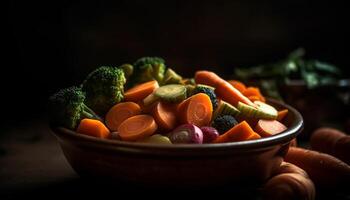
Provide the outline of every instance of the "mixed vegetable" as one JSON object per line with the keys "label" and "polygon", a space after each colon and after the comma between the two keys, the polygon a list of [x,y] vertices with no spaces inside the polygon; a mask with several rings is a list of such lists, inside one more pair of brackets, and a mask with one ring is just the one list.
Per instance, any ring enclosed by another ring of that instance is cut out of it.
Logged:
{"label": "mixed vegetable", "polygon": [[100,138],[115,139],[127,141],[168,144],[191,144],[232,142],[257,139],[281,133],[288,128],[282,123],[289,110],[279,110],[266,103],[265,98],[257,87],[248,87],[244,84],[236,80],[224,80],[212,71],[196,71],[194,78],[184,78],[171,69],[166,67],[164,59],[157,57],[144,57],[139,59],[133,64],[124,64],[118,67],[103,66],[90,73],[79,87],[72,87],[61,90],[50,97],[50,119],[52,125],[66,127],[79,133]]}

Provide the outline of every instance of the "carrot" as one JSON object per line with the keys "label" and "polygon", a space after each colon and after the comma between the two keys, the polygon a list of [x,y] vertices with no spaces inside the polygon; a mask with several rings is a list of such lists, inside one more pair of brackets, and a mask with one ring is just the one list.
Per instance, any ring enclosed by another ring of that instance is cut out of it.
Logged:
{"label": "carrot", "polygon": [[123,102],[115,105],[108,111],[105,118],[105,122],[108,128],[113,131],[116,131],[121,123],[128,118],[139,114],[141,113],[141,109],[139,105],[133,102]]}
{"label": "carrot", "polygon": [[211,86],[215,88],[215,92],[217,95],[219,97],[232,105],[237,106],[237,105],[239,101],[248,105],[250,105],[256,107],[254,103],[252,102],[237,89],[229,83],[214,73],[209,71],[197,71],[195,75],[195,80],[197,84],[205,84]]}
{"label": "carrot", "polygon": [[298,199],[311,200],[315,199],[315,187],[313,183],[309,178],[306,172],[298,167],[290,163],[282,162],[281,166],[277,171],[277,175],[273,176],[264,186],[262,192],[264,199],[270,199],[274,200],[285,199],[287,200],[292,199]]}
{"label": "carrot", "polygon": [[206,126],[208,126],[210,122],[212,117],[213,109],[209,96],[203,93],[199,93],[194,95],[180,103],[177,109],[177,115],[180,120],[181,123],[186,124],[193,124],[199,127]]}
{"label": "carrot", "polygon": [[350,136],[345,134],[345,133],[333,128],[329,128],[323,127],[325,128],[320,128],[313,132],[313,133],[310,139],[310,142],[312,149],[326,153],[330,154],[349,164],[350,164]]}
{"label": "carrot", "polygon": [[297,147],[297,139],[295,138],[292,140],[291,140],[289,145],[293,147]]}
{"label": "carrot", "polygon": [[350,166],[338,159],[328,154],[320,153],[315,151],[294,147],[290,147],[288,152],[285,158],[285,161],[292,163],[305,170],[309,175],[311,179],[317,185],[321,187],[326,187],[330,188],[334,187],[340,187],[344,186],[348,184],[350,179]]}
{"label": "carrot", "polygon": [[255,130],[255,131],[263,137],[266,137],[274,135],[282,132],[288,128],[277,120],[268,120],[260,119],[256,125]]}
{"label": "carrot", "polygon": [[254,132],[255,133],[253,133],[245,140],[252,140],[261,138],[262,137],[258,134]]}
{"label": "carrot", "polygon": [[285,109],[278,111],[277,121],[281,121],[280,122],[286,117],[288,113],[288,109]]}
{"label": "carrot", "polygon": [[88,118],[81,120],[79,125],[77,129],[77,132],[83,134],[99,138],[108,138],[110,134],[110,132],[108,129],[101,121],[93,119],[86,119]]}
{"label": "carrot", "polygon": [[253,101],[251,102],[258,101],[263,101],[264,103],[265,100],[258,96],[252,95],[254,96],[247,96],[249,100]]}
{"label": "carrot", "polygon": [[153,134],[157,129],[157,125],[155,121],[152,116],[148,115],[138,115],[131,117],[122,122],[118,128],[119,136],[120,136],[122,140],[129,141],[134,141],[145,138]]}
{"label": "carrot", "polygon": [[234,87],[242,93],[246,90],[246,88],[245,84],[237,80],[229,80],[228,82]]}
{"label": "carrot", "polygon": [[175,106],[171,104],[167,104],[163,102],[159,101],[160,102],[157,102],[153,109],[152,114],[156,122],[160,129],[166,130],[170,130],[174,128],[175,128],[176,124],[176,112],[175,114],[176,109],[174,108]]}
{"label": "carrot", "polygon": [[158,83],[156,80],[152,80],[152,81],[147,82],[137,85],[132,88],[128,90],[124,93],[124,100],[127,101],[137,102],[143,99],[153,92],[153,91],[159,87]]}
{"label": "carrot", "polygon": [[247,89],[243,91],[245,92],[242,92],[246,97],[255,96],[259,97],[260,101],[261,101],[265,102],[265,98],[264,97],[261,93],[259,89],[260,88],[254,87],[247,87],[249,88],[245,88]]}
{"label": "carrot", "polygon": [[248,138],[252,139],[249,137],[255,137],[250,135],[256,134],[246,121],[242,121],[242,122],[233,127],[229,130],[215,139],[213,142],[216,143],[232,142],[239,141],[247,140]]}

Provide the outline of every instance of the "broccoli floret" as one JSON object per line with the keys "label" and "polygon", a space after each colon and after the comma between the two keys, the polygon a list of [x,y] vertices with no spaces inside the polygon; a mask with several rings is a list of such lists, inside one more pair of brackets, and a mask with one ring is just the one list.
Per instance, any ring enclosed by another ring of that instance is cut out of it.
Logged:
{"label": "broccoli floret", "polygon": [[238,123],[234,117],[230,115],[224,115],[216,118],[212,123],[212,127],[216,128],[221,135],[233,127],[238,124]]}
{"label": "broccoli floret", "polygon": [[104,116],[105,113],[114,105],[119,102],[123,100],[124,96],[124,84],[126,83],[126,79],[123,70],[115,67],[102,66],[89,74],[85,80],[82,85],[82,89],[86,94],[86,105],[91,108],[99,114]]}
{"label": "broccoli floret", "polygon": [[69,88],[63,89],[52,95],[49,99],[49,113],[50,123],[55,126],[62,126],[74,130],[80,121],[81,119],[85,118],[100,119],[91,109],[84,104],[85,99],[85,95],[80,88],[74,86]]}
{"label": "broccoli floret", "polygon": [[213,107],[213,111],[214,110],[216,109],[218,105],[218,101],[215,93],[213,88],[209,87],[211,86],[201,85],[200,84],[198,85],[193,89],[192,94],[193,95],[199,93],[203,93],[209,96]]}
{"label": "broccoli floret", "polygon": [[133,66],[130,64],[123,64],[120,66],[118,67],[123,70],[126,80],[127,79],[133,74],[133,70],[134,70]]}
{"label": "broccoli floret", "polygon": [[139,59],[134,63],[134,73],[132,78],[133,82],[133,84],[136,84],[145,82],[153,80],[157,80],[159,82],[157,83],[162,83],[164,76],[164,75],[166,68],[164,59],[163,59],[159,57],[143,57]]}

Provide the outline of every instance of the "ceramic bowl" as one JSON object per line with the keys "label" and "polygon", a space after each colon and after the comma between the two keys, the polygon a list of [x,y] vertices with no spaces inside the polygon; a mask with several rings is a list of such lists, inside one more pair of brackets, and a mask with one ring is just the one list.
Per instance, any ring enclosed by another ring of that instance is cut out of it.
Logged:
{"label": "ceramic bowl", "polygon": [[271,176],[274,171],[281,163],[289,148],[289,143],[302,131],[303,125],[303,120],[299,112],[290,106],[270,99],[269,103],[279,109],[288,109],[289,111],[284,123],[289,128],[281,133],[273,136],[249,141],[215,144],[183,144],[169,145],[137,143],[106,139],[100,139],[81,134],[62,127],[52,127],[53,132],[57,138],[59,143],[66,158],[74,170],[81,176],[99,178],[105,178],[136,183],[158,185],[207,185],[233,183],[250,183],[258,184],[263,182]]}

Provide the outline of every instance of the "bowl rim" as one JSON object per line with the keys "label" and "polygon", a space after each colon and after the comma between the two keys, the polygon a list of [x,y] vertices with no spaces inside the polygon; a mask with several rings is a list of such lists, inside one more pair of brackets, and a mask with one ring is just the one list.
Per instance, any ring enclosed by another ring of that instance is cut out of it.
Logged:
{"label": "bowl rim", "polygon": [[181,149],[186,150],[190,150],[197,151],[195,150],[214,149],[258,149],[270,147],[279,144],[283,144],[288,142],[294,138],[302,131],[304,124],[303,119],[301,115],[296,109],[289,105],[274,99],[267,98],[267,101],[287,109],[295,116],[295,119],[286,130],[281,133],[269,137],[252,140],[235,142],[219,143],[196,144],[153,144],[137,142],[119,141],[121,140],[104,139],[77,133],[78,132],[62,127],[57,127],[49,126],[57,138],[64,138],[70,140],[78,140],[84,142],[91,142],[97,145],[104,145],[104,147],[121,147],[139,149],[152,149],[172,151]]}

